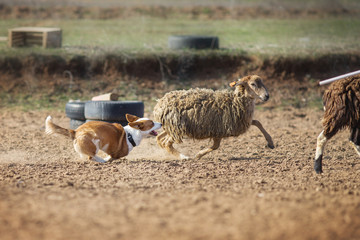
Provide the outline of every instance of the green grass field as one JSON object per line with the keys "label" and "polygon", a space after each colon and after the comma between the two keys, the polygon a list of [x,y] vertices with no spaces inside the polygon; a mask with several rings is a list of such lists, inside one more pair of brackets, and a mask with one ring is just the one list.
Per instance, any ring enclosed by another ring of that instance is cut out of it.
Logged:
{"label": "green grass field", "polygon": [[[258,19],[236,20],[231,19],[219,20],[196,20],[176,18],[166,19],[150,17],[104,20],[92,20],[88,19],[80,20],[20,20],[16,19],[0,21],[0,36],[6,36],[8,29],[21,26],[61,27],[63,31],[63,49],[50,50],[39,50],[48,52],[81,53],[87,55],[91,54],[99,50],[104,51],[168,51],[167,40],[170,35],[211,35],[220,37],[220,47],[225,50],[246,52],[251,55],[310,55],[326,53],[351,53],[360,51],[360,18],[354,18],[344,17],[340,18],[286,19]],[[33,50],[22,48],[9,49],[5,42],[0,42],[0,54],[5,55],[14,55]]]}
{"label": "green grass field", "polygon": [[[346,16],[346,15],[326,17],[315,16],[306,18],[287,18],[275,17],[267,18],[263,16],[255,19],[247,18],[238,20],[230,19],[211,20],[199,18],[193,19],[187,15],[176,15],[165,18],[145,15],[138,17],[128,17],[124,19],[72,19],[66,18],[42,19],[1,19],[0,24],[0,36],[7,36],[9,28],[27,26],[50,27],[60,27],[63,32],[63,47],[58,49],[44,49],[40,47],[20,48],[9,48],[5,41],[0,42],[0,57],[15,56],[19,58],[32,53],[60,55],[66,58],[78,54],[94,57],[109,53],[124,55],[125,58],[145,54],[168,54],[176,56],[179,52],[168,50],[167,42],[170,35],[205,35],[218,36],[220,40],[220,50],[214,51],[200,51],[196,54],[214,54],[225,55],[229,54],[242,55],[242,54],[269,57],[278,56],[313,57],[330,54],[360,54],[360,16]],[[66,92],[50,96],[37,93],[36,84],[23,94],[11,95],[6,92],[0,92],[0,108],[6,106],[21,106],[25,109],[57,107],[62,108],[68,98],[80,98],[84,96]],[[273,4],[301,6],[309,8],[313,6],[328,5],[328,0],[311,0],[301,1],[283,0],[274,0]],[[270,7],[269,3],[260,0],[250,1],[231,0],[220,2],[226,6],[241,4],[248,5],[255,4],[264,4]],[[126,6],[138,3],[138,0],[132,2],[126,1],[104,0],[105,6],[122,4]],[[151,0],[148,4],[181,5],[179,1]],[[80,0],[76,2],[85,2],[90,6],[98,4],[97,0]],[[348,0],[346,3],[359,8],[359,0]],[[301,105],[300,97],[295,96],[293,102],[284,104]],[[62,4],[68,1],[46,1],[46,4]],[[198,3],[211,5],[219,2],[202,0]],[[23,77],[31,83],[36,80],[36,76],[30,76]],[[332,3],[341,5],[342,0],[332,1]],[[321,103],[317,94],[314,102]],[[32,5],[37,6],[35,2],[43,0],[34,0]],[[130,88],[126,88],[123,92],[128,93]],[[147,94],[135,94],[135,97]],[[180,1],[182,3],[191,1]]]}

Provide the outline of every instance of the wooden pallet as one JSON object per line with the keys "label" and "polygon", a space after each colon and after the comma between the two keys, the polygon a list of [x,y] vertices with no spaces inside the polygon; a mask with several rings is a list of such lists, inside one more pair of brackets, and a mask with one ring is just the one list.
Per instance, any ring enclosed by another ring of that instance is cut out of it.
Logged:
{"label": "wooden pallet", "polygon": [[22,27],[18,28],[8,29],[8,41],[9,47],[15,47],[36,46],[41,46],[44,48],[54,48],[61,47],[62,43],[62,32],[60,28],[54,28],[32,27]]}

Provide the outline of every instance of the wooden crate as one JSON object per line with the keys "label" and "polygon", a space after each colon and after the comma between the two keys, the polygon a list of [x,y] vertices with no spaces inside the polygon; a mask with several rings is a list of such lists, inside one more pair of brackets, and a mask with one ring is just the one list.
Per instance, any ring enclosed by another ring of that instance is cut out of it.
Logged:
{"label": "wooden crate", "polygon": [[61,47],[62,43],[62,32],[60,28],[53,28],[31,27],[22,27],[18,28],[8,29],[8,41],[9,47],[13,47],[36,46],[41,46],[44,48],[54,48]]}

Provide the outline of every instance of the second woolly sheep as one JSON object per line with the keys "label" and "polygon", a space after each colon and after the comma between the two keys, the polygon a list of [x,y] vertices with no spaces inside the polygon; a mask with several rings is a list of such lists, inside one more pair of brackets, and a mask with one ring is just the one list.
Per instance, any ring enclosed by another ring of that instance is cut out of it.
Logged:
{"label": "second woolly sheep", "polygon": [[322,162],[324,149],[327,142],[330,139],[339,131],[346,128],[351,130],[349,141],[359,156],[360,156],[360,74],[355,76],[346,78],[332,83],[323,95],[324,109],[325,110],[322,122],[323,130],[318,137],[314,165],[315,173],[322,173]]}

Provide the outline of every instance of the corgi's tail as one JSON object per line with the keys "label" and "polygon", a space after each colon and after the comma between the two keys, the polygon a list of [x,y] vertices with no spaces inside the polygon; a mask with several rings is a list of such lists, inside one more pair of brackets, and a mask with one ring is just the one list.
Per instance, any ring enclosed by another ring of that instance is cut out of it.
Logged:
{"label": "corgi's tail", "polygon": [[46,118],[45,125],[45,133],[50,135],[53,134],[60,134],[72,138],[70,139],[74,139],[75,137],[75,131],[70,129],[66,129],[61,127],[57,125],[52,122],[52,118],[53,117],[49,116]]}

